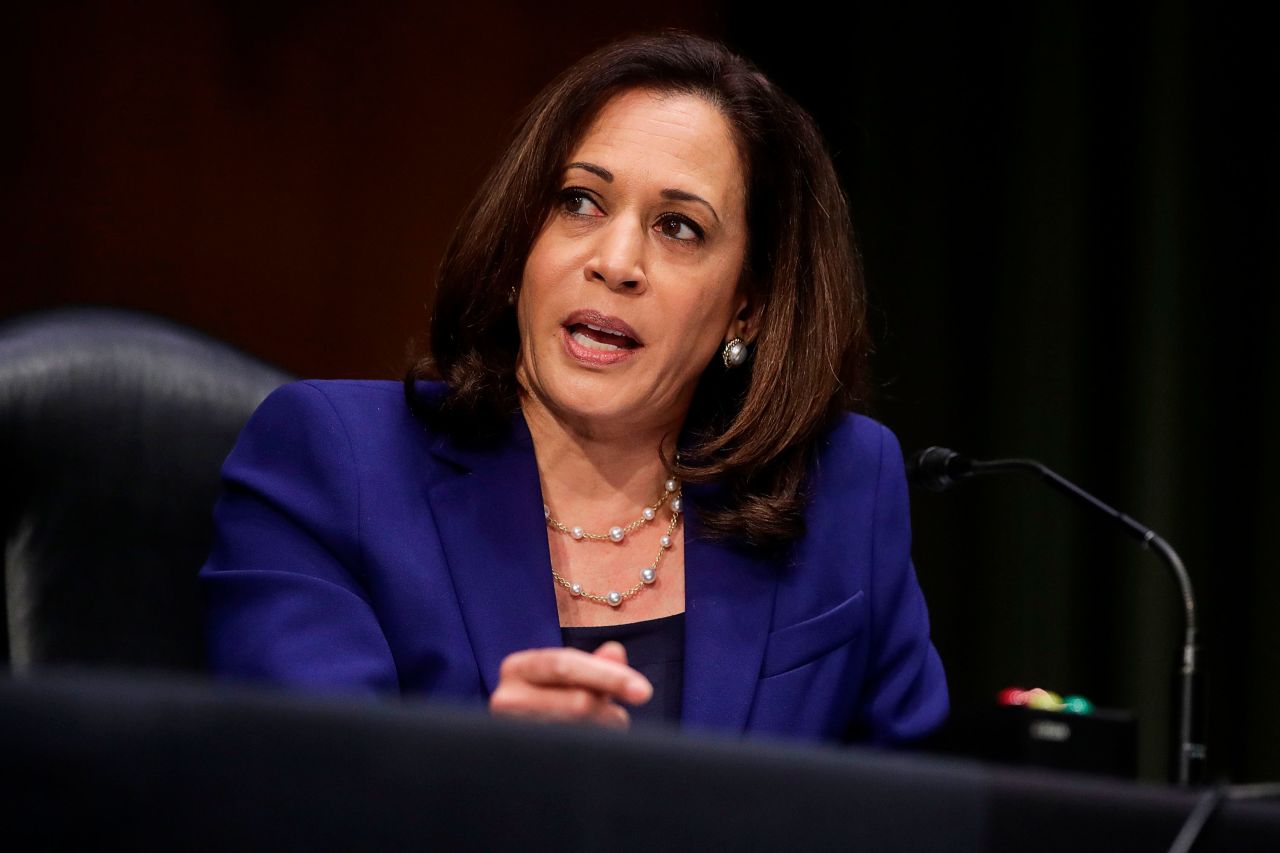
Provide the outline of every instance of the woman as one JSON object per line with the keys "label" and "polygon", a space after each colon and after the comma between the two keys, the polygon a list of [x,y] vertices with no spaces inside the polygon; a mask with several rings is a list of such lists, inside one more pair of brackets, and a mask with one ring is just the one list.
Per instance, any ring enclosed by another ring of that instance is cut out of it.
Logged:
{"label": "woman", "polygon": [[437,699],[486,702],[494,713],[625,726],[635,717],[721,730],[901,744],[929,733],[947,714],[946,688],[909,555],[909,522],[900,448],[885,428],[856,414],[866,358],[862,282],[846,207],[829,157],[809,117],[753,68],[718,45],[684,34],[621,41],[579,62],[540,95],[466,214],[440,268],[429,358],[409,372],[400,398],[392,382],[311,382],[285,386],[263,402],[226,463],[215,548],[201,574],[208,594],[210,661],[217,672],[308,687],[425,693]]}

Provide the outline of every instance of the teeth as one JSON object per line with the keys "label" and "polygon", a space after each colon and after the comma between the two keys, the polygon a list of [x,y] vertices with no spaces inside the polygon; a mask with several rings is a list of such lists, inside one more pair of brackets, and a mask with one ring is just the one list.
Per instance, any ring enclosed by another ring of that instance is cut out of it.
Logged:
{"label": "teeth", "polygon": [[604,328],[587,323],[586,326],[591,329],[620,337],[626,337],[622,332]]}
{"label": "teeth", "polygon": [[584,335],[582,332],[576,332],[571,335],[572,339],[584,347],[598,350],[607,351],[612,351],[621,349],[621,347],[606,343],[597,341]]}

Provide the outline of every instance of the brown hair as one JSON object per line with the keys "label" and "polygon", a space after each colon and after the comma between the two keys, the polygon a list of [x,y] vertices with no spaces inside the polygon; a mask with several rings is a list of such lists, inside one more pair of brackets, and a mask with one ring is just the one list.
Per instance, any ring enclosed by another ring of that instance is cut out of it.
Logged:
{"label": "brown hair", "polygon": [[[840,415],[863,402],[869,341],[865,326],[865,289],[846,201],[819,132],[806,112],[747,62],[719,44],[680,32],[627,39],[600,49],[568,69],[538,95],[522,117],[509,148],[485,180],[461,221],[440,265],[430,339],[431,354],[411,367],[405,377],[405,397],[417,417],[460,438],[498,435],[518,408],[520,391],[515,375],[520,343],[510,293],[519,286],[530,249],[555,200],[561,170],[592,119],[612,96],[635,88],[700,95],[722,112],[735,132],[746,176],[749,243],[744,279],[761,322],[749,362],[727,371],[717,354],[702,375],[686,423],[679,463],[669,460],[670,469],[686,482],[719,482],[725,486],[723,504],[699,509],[704,528],[713,535],[737,538],[761,548],[779,548],[803,532],[804,481],[815,444]],[[415,390],[416,381],[442,378],[450,390],[441,403],[427,405]]]}

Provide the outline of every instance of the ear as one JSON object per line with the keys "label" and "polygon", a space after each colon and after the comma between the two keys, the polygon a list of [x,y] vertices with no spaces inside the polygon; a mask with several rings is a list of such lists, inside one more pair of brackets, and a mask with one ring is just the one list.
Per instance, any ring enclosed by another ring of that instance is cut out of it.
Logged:
{"label": "ear", "polygon": [[729,326],[726,340],[731,340],[736,337],[741,339],[748,343],[752,343],[759,331],[760,317],[758,302],[747,283],[743,282],[739,288],[734,314]]}

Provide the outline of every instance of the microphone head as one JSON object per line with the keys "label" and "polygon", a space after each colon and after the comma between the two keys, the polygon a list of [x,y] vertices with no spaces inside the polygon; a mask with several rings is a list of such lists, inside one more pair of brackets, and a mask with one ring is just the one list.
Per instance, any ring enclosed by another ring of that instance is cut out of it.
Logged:
{"label": "microphone head", "polygon": [[944,492],[969,474],[969,461],[950,449],[933,446],[910,454],[906,463],[906,474],[910,483],[930,491]]}

